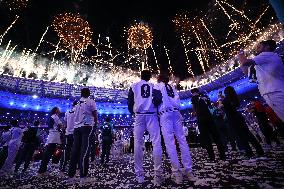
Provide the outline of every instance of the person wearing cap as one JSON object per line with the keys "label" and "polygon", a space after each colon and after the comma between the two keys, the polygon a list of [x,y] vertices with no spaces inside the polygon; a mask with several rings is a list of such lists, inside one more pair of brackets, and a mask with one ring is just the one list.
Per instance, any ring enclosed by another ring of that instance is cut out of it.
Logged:
{"label": "person wearing cap", "polygon": [[248,59],[245,55],[244,51],[239,51],[239,59],[242,69],[245,74],[247,73],[250,66],[254,66],[256,71],[256,75],[258,84],[258,88],[261,95],[265,100],[268,105],[272,108],[282,121],[284,121],[284,105],[283,107],[284,101],[284,66],[281,57],[273,51],[277,48],[275,40],[266,40],[268,41],[263,41],[259,43],[256,50],[258,54],[252,59]]}

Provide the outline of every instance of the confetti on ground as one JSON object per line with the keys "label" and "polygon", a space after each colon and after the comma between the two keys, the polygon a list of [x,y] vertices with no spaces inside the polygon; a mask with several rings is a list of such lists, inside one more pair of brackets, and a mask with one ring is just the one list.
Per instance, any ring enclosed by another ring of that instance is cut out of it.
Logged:
{"label": "confetti on ground", "polygon": [[[170,174],[171,170],[169,161],[166,157],[163,162],[164,173],[165,181],[160,188],[173,188],[177,189],[184,188],[284,188],[284,145],[275,147],[270,151],[266,152],[265,158],[260,158],[248,159],[236,152],[230,152],[226,161],[219,161],[218,159],[214,162],[208,161],[206,151],[200,148],[191,148],[193,163],[193,169],[195,176],[199,178],[194,182],[190,182],[185,179],[181,185],[175,184],[171,179]],[[46,189],[51,188],[55,189],[68,188],[84,188],[89,189],[94,188],[114,188],[118,189],[127,188],[155,188],[153,181],[153,164],[151,154],[146,154],[144,159],[145,179],[145,183],[139,185],[136,181],[134,173],[134,166],[133,155],[127,154],[118,159],[114,159],[109,163],[107,167],[102,167],[99,163],[99,159],[90,165],[89,177],[95,177],[97,182],[81,187],[77,183],[68,187],[65,183],[67,176],[59,174],[58,165],[53,165],[49,167],[50,175],[45,177],[39,178],[35,176],[39,166],[39,162],[34,162],[29,170],[25,174],[11,175],[8,177],[0,179],[0,189],[22,188],[37,189]]]}

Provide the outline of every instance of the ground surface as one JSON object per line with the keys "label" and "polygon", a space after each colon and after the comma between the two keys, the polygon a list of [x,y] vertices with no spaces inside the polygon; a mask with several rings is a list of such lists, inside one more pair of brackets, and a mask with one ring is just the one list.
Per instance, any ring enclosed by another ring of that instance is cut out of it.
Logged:
{"label": "ground surface", "polygon": [[[193,167],[194,173],[199,179],[195,182],[190,182],[185,180],[182,185],[176,185],[170,178],[170,165],[168,160],[164,158],[164,176],[166,180],[160,188],[284,188],[284,145],[273,147],[272,150],[266,150],[265,158],[248,159],[236,152],[232,152],[227,161],[222,161],[210,162],[207,158],[206,152],[200,148],[191,148],[194,166]],[[136,183],[133,166],[133,155],[125,155],[122,157],[112,160],[107,168],[104,168],[97,162],[91,165],[90,173],[91,177],[95,177],[97,181],[83,188],[155,188],[152,182],[153,175],[152,173],[153,165],[151,155],[145,155],[145,183],[141,184]],[[0,178],[0,189],[9,188],[15,188],[28,189],[37,188],[41,189],[50,188],[80,188],[78,184],[67,186],[64,182],[67,178],[59,174],[57,165],[52,165],[49,169],[51,173],[50,176],[39,178],[35,176],[39,166],[39,162],[34,162],[28,172],[24,174],[12,175],[6,178]]]}

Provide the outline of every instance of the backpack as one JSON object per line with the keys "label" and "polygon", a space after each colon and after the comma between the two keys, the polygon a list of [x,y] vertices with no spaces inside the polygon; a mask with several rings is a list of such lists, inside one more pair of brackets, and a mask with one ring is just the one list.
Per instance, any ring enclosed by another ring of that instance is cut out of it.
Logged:
{"label": "backpack", "polygon": [[211,103],[209,97],[206,95],[200,95],[198,99],[198,103],[197,106],[202,109],[208,109],[208,112],[211,107]]}
{"label": "backpack", "polygon": [[223,118],[224,116],[224,112],[220,109],[215,109],[213,113],[213,116],[217,118]]}
{"label": "backpack", "polygon": [[102,127],[102,139],[105,140],[111,140],[112,138],[112,129],[110,125],[111,124],[105,123]]}

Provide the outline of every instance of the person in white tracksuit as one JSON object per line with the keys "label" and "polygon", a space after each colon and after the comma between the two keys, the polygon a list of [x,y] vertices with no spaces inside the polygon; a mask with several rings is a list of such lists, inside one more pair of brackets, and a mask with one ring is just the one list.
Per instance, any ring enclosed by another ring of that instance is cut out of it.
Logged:
{"label": "person in white tracksuit", "polygon": [[171,163],[172,167],[172,175],[174,180],[177,184],[181,184],[183,179],[182,174],[181,167],[179,161],[175,143],[175,136],[179,145],[183,167],[188,180],[194,181],[195,179],[192,173],[192,161],[189,148],[183,129],[182,120],[182,116],[179,111],[180,103],[180,99],[176,89],[167,82],[169,82],[169,78],[167,74],[160,74],[158,78],[158,83],[155,87],[155,89],[160,90],[162,95],[162,102],[158,108],[160,117],[160,123],[162,132],[166,147],[167,152],[170,158]]}
{"label": "person in white tracksuit", "polygon": [[141,73],[141,81],[138,82],[131,85],[128,96],[128,107],[130,114],[135,115],[134,132],[134,155],[135,171],[138,183],[144,183],[143,158],[143,154],[142,147],[144,143],[143,136],[146,129],[150,134],[153,145],[154,175],[155,173],[154,181],[155,185],[160,185],[162,181],[161,175],[162,171],[162,154],[161,141],[160,128],[158,123],[157,108],[155,107],[156,103],[152,98],[156,96],[155,94],[154,85],[148,81],[151,79],[151,72],[148,70],[143,70]]}
{"label": "person in white tracksuit", "polygon": [[0,170],[0,176],[7,175],[8,175],[13,172],[12,168],[13,168],[14,161],[21,145],[21,141],[23,133],[23,131],[22,129],[18,127],[18,121],[16,120],[12,120],[11,123],[13,127],[10,130],[11,135],[11,139],[8,143],[8,155],[4,164]]}

